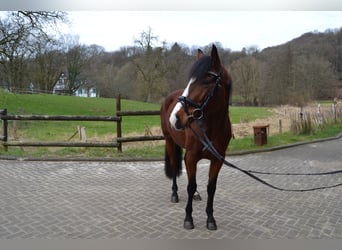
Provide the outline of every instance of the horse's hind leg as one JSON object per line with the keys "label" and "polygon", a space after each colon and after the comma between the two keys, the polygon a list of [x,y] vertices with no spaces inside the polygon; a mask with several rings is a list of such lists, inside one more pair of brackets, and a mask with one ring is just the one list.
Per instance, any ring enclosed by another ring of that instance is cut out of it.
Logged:
{"label": "horse's hind leg", "polygon": [[175,174],[173,177],[172,189],[171,200],[172,203],[177,203],[179,202],[178,189],[176,178],[178,177]]}
{"label": "horse's hind leg", "polygon": [[172,179],[172,189],[171,202],[175,203],[179,202],[177,181],[177,177],[181,174],[182,166],[182,149],[170,139],[166,139],[165,154],[165,172],[166,176]]}

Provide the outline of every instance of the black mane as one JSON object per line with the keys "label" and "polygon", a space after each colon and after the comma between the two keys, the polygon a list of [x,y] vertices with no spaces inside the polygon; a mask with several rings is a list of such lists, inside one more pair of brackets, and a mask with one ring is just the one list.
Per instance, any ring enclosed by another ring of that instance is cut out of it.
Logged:
{"label": "black mane", "polygon": [[189,80],[192,78],[194,78],[198,80],[202,79],[206,76],[208,72],[211,68],[211,57],[209,56],[203,56],[203,57],[196,61],[193,65],[190,71],[189,76]]}

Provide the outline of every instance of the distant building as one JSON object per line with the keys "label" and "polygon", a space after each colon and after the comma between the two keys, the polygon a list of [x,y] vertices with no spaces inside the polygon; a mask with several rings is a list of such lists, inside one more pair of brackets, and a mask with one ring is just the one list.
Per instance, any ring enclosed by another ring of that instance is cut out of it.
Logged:
{"label": "distant building", "polygon": [[86,97],[97,97],[97,95],[96,88],[94,86],[88,85],[83,85],[75,92],[75,96]]}
{"label": "distant building", "polygon": [[61,72],[53,89],[53,94],[58,95],[64,95],[68,94],[67,81],[67,77],[65,73],[63,72]]}
{"label": "distant building", "polygon": [[[53,89],[53,94],[60,95],[67,95],[69,94],[68,89],[68,80],[67,76],[63,71],[59,76],[55,85]],[[97,97],[97,93],[96,86],[92,85],[94,84],[88,84],[85,80],[85,84],[83,84],[76,90],[74,94],[75,96],[84,97]]]}

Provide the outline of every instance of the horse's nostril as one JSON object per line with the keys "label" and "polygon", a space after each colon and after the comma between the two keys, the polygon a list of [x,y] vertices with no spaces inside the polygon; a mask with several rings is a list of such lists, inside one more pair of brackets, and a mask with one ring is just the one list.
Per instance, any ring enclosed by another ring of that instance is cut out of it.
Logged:
{"label": "horse's nostril", "polygon": [[177,115],[176,114],[176,119],[175,128],[179,130],[181,130],[183,128],[180,117]]}

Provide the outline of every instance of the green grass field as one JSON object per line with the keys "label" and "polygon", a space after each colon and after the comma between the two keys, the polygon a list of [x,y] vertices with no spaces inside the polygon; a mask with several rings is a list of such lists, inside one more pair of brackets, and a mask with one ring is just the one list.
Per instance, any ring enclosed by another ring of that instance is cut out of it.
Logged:
{"label": "green grass field", "polygon": [[[85,98],[70,96],[63,96],[36,94],[15,94],[4,92],[0,90],[0,110],[6,108],[9,114],[22,115],[62,115],[115,116],[116,112],[116,99],[94,98]],[[116,139],[116,122],[94,122],[72,121],[9,121],[9,136],[12,140],[31,141],[68,141],[77,130],[77,126],[82,126],[86,128],[87,138],[94,141],[112,141]],[[23,148],[15,147],[11,147],[6,151],[0,148],[0,154],[4,155],[40,157],[112,157],[162,157],[164,152],[163,142],[153,142],[145,142],[142,147],[140,143],[132,143],[125,147],[123,153],[119,154],[115,148],[39,148],[27,147]],[[159,116],[123,116],[122,129],[123,137],[127,136],[132,133],[139,135],[144,135],[145,128],[160,127],[160,120]],[[230,109],[230,116],[232,123],[252,121],[258,118],[264,118],[273,114],[268,107],[238,107],[232,106]],[[317,138],[333,136],[342,131],[341,124],[336,127],[323,134],[316,133],[310,137],[297,136],[286,133],[278,136],[273,136],[268,139],[268,143],[266,147],[287,144],[294,141],[309,140],[314,136]],[[121,100],[121,110],[126,111],[151,110],[159,110],[160,104],[145,103],[129,100]],[[229,148],[230,153],[231,152],[257,148],[250,137],[240,139],[231,141]],[[77,136],[71,139],[75,141],[79,140]]]}
{"label": "green grass field", "polygon": [[[85,98],[70,96],[44,95],[42,94],[33,95],[27,94],[16,94],[0,92],[0,109],[7,108],[8,114],[23,115],[73,115],[106,116],[115,116],[116,112],[116,100],[103,98]],[[40,140],[47,136],[51,138],[60,135],[63,137],[73,133],[78,125],[86,127],[89,131],[90,135],[98,135],[111,134],[116,132],[116,123],[104,122],[64,122],[26,121],[24,122],[18,122],[18,129],[24,130],[34,123],[34,127],[30,126],[30,131],[24,135],[30,138],[35,138]],[[135,132],[143,132],[147,126],[151,127],[160,126],[160,121],[159,116],[125,116],[123,119],[122,128],[124,134]],[[266,117],[272,114],[267,108],[239,107],[230,107],[230,116],[233,123],[238,123],[243,120],[254,120],[258,118]],[[121,100],[121,109],[124,111],[149,110],[160,110],[160,104],[145,103],[129,100]]]}

